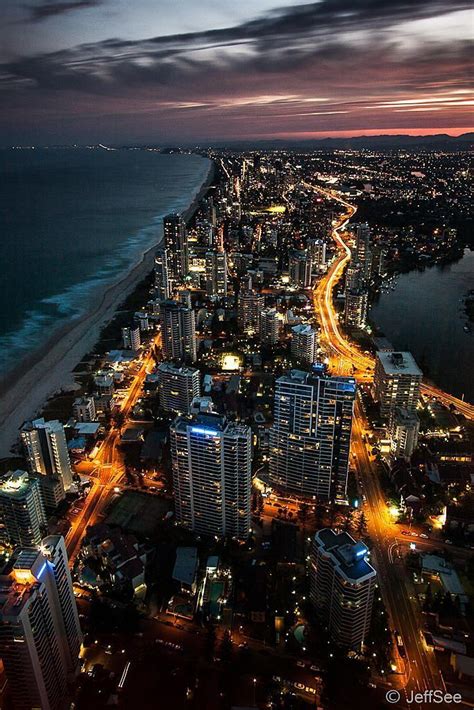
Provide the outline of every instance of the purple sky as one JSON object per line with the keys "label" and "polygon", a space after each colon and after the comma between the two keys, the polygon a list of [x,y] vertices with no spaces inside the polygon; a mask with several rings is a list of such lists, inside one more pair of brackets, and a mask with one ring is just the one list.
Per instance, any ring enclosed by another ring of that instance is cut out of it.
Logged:
{"label": "purple sky", "polygon": [[323,0],[279,5],[269,0],[76,0],[2,0],[3,23],[0,32],[1,144],[62,142],[192,142],[228,139],[307,138],[337,135],[393,133],[460,133],[472,129],[471,0]]}

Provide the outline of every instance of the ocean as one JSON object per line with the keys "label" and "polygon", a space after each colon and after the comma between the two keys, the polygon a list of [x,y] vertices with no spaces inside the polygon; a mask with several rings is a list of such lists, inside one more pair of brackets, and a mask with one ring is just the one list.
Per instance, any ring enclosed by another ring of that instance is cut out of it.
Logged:
{"label": "ocean", "polygon": [[0,299],[0,369],[3,375],[52,336],[55,328],[86,313],[97,293],[139,262],[143,253],[158,242],[162,234],[162,217],[169,212],[186,210],[206,179],[210,168],[210,161],[197,155],[166,155],[144,150],[77,149],[40,149],[0,150],[0,217],[1,239]]}

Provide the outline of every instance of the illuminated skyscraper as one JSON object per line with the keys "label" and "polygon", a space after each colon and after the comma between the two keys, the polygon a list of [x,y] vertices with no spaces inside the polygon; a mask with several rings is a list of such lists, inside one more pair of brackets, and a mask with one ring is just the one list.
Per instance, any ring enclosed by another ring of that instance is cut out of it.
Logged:
{"label": "illuminated skyscraper", "polygon": [[21,710],[36,708],[43,710],[58,710],[64,706],[68,683],[74,676],[78,668],[78,657],[82,638],[64,541],[61,536],[50,536],[42,540],[41,546],[19,548],[10,560],[8,568],[0,579],[0,655],[3,661],[15,707]]}
{"label": "illuminated skyscraper", "polygon": [[300,324],[292,328],[291,352],[292,356],[302,364],[311,365],[317,360],[317,353],[318,343],[316,331],[309,325]]}
{"label": "illuminated skyscraper", "polygon": [[138,325],[134,327],[122,327],[122,340],[123,348],[128,350],[137,351],[139,350],[141,343],[140,329]]}
{"label": "illuminated skyscraper", "polygon": [[258,335],[260,327],[260,314],[264,306],[264,296],[252,290],[240,290],[237,305],[237,315],[239,330],[250,335]]}
{"label": "illuminated skyscraper", "polygon": [[206,291],[209,296],[215,296],[222,297],[227,294],[227,262],[226,253],[222,251],[211,251],[206,253]]}
{"label": "illuminated skyscraper", "polygon": [[167,252],[169,276],[173,280],[173,284],[182,281],[187,274],[188,270],[188,244],[187,239],[186,226],[184,221],[179,214],[169,214],[163,218],[164,241],[164,245]]}
{"label": "illuminated skyscraper", "polygon": [[347,326],[357,328],[361,328],[365,327],[367,321],[368,303],[368,294],[366,290],[362,289],[350,289],[345,291],[344,321]]}
{"label": "illuminated skyscraper", "polygon": [[346,531],[338,533],[326,528],[317,532],[313,539],[311,552],[310,585],[310,595],[323,624],[327,627],[332,640],[343,647],[360,650],[370,627],[373,600],[376,581],[376,571],[367,560],[368,549],[364,543],[355,541]]}
{"label": "illuminated skyscraper", "polygon": [[190,411],[191,403],[195,397],[200,397],[200,374],[199,370],[189,367],[177,366],[172,363],[164,362],[158,366],[157,371],[159,378],[159,389],[160,405],[162,409],[179,414],[188,414]]}
{"label": "illuminated skyscraper", "polygon": [[376,356],[376,361],[374,377],[374,385],[375,399],[380,405],[380,413],[383,418],[388,419],[397,407],[401,407],[411,412],[415,411],[419,401],[422,372],[417,365],[411,353],[407,352],[387,352],[377,351]]}
{"label": "illuminated skyscraper", "polygon": [[31,471],[41,473],[45,475],[56,475],[62,480],[63,486],[66,491],[70,488],[73,482],[72,473],[64,427],[58,420],[45,421],[43,417],[23,425],[21,436],[26,452],[29,467]]}
{"label": "illuminated skyscraper", "polygon": [[344,377],[330,377],[292,369],[288,374],[276,379],[274,410],[274,421],[270,434],[269,480],[277,489],[302,496],[345,501],[346,495],[350,443],[354,403],[356,392],[355,379]]}
{"label": "illuminated skyscraper", "polygon": [[168,266],[168,254],[167,250],[163,248],[156,253],[155,258],[155,279],[154,284],[156,292],[156,298],[160,300],[166,300],[170,298],[171,294],[171,288],[169,271]]}
{"label": "illuminated skyscraper", "polygon": [[46,515],[39,480],[40,474],[30,473],[20,470],[8,472],[0,480],[0,508],[1,518],[5,527],[7,542],[14,546],[26,546],[39,544],[46,526]]}
{"label": "illuminated skyscraper", "polygon": [[173,300],[165,300],[160,305],[160,317],[162,332],[162,346],[164,357],[167,359],[187,362],[191,363],[195,361],[197,356],[195,326],[195,315],[193,310]]}
{"label": "illuminated skyscraper", "polygon": [[176,516],[179,523],[197,533],[246,539],[250,532],[251,470],[252,449],[250,428],[245,425],[229,421],[217,414],[198,414],[193,417],[179,417],[173,423],[170,430]]}
{"label": "illuminated skyscraper", "polygon": [[278,316],[278,314],[275,308],[268,308],[260,311],[260,339],[263,344],[272,346],[278,343],[280,336],[280,330],[281,322]]}
{"label": "illuminated skyscraper", "polygon": [[289,275],[290,283],[295,286],[302,289],[309,288],[311,285],[312,269],[312,262],[311,253],[307,250],[304,251],[292,250],[289,256]]}

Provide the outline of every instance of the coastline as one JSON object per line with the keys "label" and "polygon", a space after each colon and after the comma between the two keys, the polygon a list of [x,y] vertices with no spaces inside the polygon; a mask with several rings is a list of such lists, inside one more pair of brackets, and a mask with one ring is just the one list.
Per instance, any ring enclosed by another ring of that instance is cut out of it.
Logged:
{"label": "coastline", "polygon": [[[73,383],[72,371],[80,361],[94,346],[99,339],[101,330],[114,316],[120,304],[147,275],[153,269],[154,255],[162,239],[145,251],[138,262],[128,272],[120,275],[115,283],[106,285],[103,291],[97,294],[97,305],[93,310],[54,331],[48,341],[21,362],[0,384],[0,458],[11,456],[11,450],[18,437],[18,431],[23,423],[35,415],[51,395],[63,387]],[[212,160],[210,164],[207,176],[194,196],[188,208],[181,213],[186,223],[192,218],[202,198],[208,190],[214,179],[215,167]]]}

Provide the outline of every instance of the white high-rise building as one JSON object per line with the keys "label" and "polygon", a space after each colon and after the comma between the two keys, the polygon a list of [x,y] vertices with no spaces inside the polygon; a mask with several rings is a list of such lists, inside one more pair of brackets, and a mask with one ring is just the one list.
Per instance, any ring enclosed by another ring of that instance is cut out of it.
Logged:
{"label": "white high-rise building", "polygon": [[238,295],[237,310],[237,318],[240,331],[249,335],[258,335],[260,326],[260,314],[264,306],[264,296],[252,290],[241,290]]}
{"label": "white high-rise building", "polygon": [[190,367],[178,366],[168,362],[162,362],[157,369],[159,379],[158,390],[159,388],[160,406],[166,411],[178,414],[189,414],[193,399],[200,396],[201,391],[200,384],[200,374],[199,370]]}
{"label": "white high-rise building", "polygon": [[376,571],[367,560],[368,549],[364,543],[355,541],[346,531],[337,533],[327,528],[318,531],[313,539],[311,552],[310,589],[310,596],[322,621],[326,625],[331,637],[338,645],[360,651],[370,627],[373,600],[376,583]]}
{"label": "white high-rise building", "polygon": [[156,297],[158,301],[170,299],[171,294],[171,288],[169,271],[168,266],[168,253],[164,247],[155,254],[155,279],[154,284],[156,293]]}
{"label": "white high-rise building", "polygon": [[326,242],[320,239],[310,239],[308,242],[308,250],[311,256],[313,270],[317,272],[325,272],[327,265],[327,246]]}
{"label": "white high-rise building", "polygon": [[207,295],[212,296],[222,297],[227,295],[227,262],[226,253],[223,251],[211,251],[206,253],[206,289]]}
{"label": "white high-rise building", "polygon": [[274,308],[268,308],[260,311],[260,339],[263,344],[272,346],[278,343],[280,338],[280,332],[281,322],[279,318],[277,310]]}
{"label": "white high-rise building", "polygon": [[96,411],[94,398],[91,396],[84,396],[86,397],[81,397],[74,400],[72,409],[74,420],[81,422],[92,422],[96,420]]}
{"label": "white high-rise building", "polygon": [[6,541],[12,546],[27,546],[39,544],[43,535],[47,523],[44,504],[39,480],[41,475],[18,470],[9,472],[0,478],[0,511],[6,534]]}
{"label": "white high-rise building", "polygon": [[26,452],[29,467],[32,472],[37,472],[47,475],[56,475],[61,478],[65,491],[69,490],[73,482],[72,473],[64,427],[58,420],[45,421],[43,417],[23,425],[21,436]]}
{"label": "white high-rise building", "polygon": [[361,224],[357,226],[355,251],[353,253],[354,261],[360,265],[362,277],[365,283],[370,280],[372,261],[372,255],[370,247],[370,227],[366,224]]}
{"label": "white high-rise building", "polygon": [[368,294],[366,290],[360,289],[351,289],[345,291],[345,297],[344,320],[346,326],[357,328],[364,328],[367,322],[368,304]]}
{"label": "white high-rise building", "polygon": [[18,549],[10,561],[8,572],[0,578],[0,655],[4,664],[15,707],[21,710],[36,708],[43,710],[61,710],[67,695],[68,681],[72,679],[78,670],[80,645],[82,638],[64,541],[61,536],[50,536],[43,539],[40,547],[26,547]]}
{"label": "white high-rise building", "polygon": [[141,340],[140,329],[138,325],[133,327],[122,327],[122,343],[124,349],[129,350],[138,351],[141,345]]}
{"label": "white high-rise building", "polygon": [[305,289],[310,287],[312,282],[312,262],[311,253],[307,250],[304,251],[292,250],[289,256],[289,275],[290,283],[298,288]]}
{"label": "white high-rise building", "polygon": [[269,481],[277,489],[307,498],[312,497],[334,500],[346,500],[350,444],[356,384],[354,379],[346,377],[330,377],[292,369],[288,374],[276,379],[274,407],[274,422],[270,432],[269,463]]}
{"label": "white high-rise building", "polygon": [[188,263],[189,259],[188,252],[188,243],[185,223],[179,214],[169,214],[163,218],[164,245],[167,252],[168,262],[168,268],[170,277],[173,281],[173,285],[183,280],[188,271]]}
{"label": "white high-rise building", "polygon": [[312,365],[317,359],[317,353],[318,345],[317,332],[309,325],[300,324],[292,328],[291,353],[293,357],[303,364]]}
{"label": "white high-rise building", "polygon": [[391,418],[390,433],[391,451],[394,457],[410,459],[417,446],[420,426],[420,421],[416,412],[411,412],[403,408],[397,407],[394,411]]}
{"label": "white high-rise building", "polygon": [[374,378],[374,387],[375,399],[380,405],[380,413],[383,418],[389,419],[396,407],[401,407],[411,412],[415,411],[419,402],[421,381],[423,375],[410,352],[387,352],[377,351]]}
{"label": "white high-rise building", "polygon": [[167,300],[160,303],[160,317],[162,332],[162,346],[164,357],[170,360],[184,361],[191,363],[196,361],[197,353],[195,326],[195,315],[193,310],[173,300]]}
{"label": "white high-rise building", "polygon": [[180,524],[197,533],[246,539],[250,534],[251,476],[252,444],[250,427],[229,421],[217,414],[199,414],[193,417],[179,417],[173,423],[170,430],[176,517]]}

